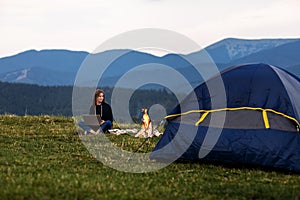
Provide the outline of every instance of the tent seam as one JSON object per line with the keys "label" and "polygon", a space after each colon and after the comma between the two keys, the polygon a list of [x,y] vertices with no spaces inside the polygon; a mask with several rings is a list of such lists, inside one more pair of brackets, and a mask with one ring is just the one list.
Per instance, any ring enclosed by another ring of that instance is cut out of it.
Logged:
{"label": "tent seam", "polygon": [[[300,124],[297,119],[294,118],[283,113],[276,111],[275,110],[266,108],[267,109],[256,107],[258,108],[250,107],[239,107],[235,108],[222,108],[211,110],[192,110],[181,113],[168,115],[164,118],[166,119],[170,118],[175,117],[186,115],[193,113],[208,113],[204,116],[202,115],[200,119],[195,123],[196,126],[200,124],[205,118],[209,113],[216,112],[225,111],[230,110],[228,111],[246,110],[258,110],[263,112],[272,112],[278,115],[280,115],[293,121],[300,127]],[[265,118],[263,113],[263,118],[265,123],[266,129],[267,127],[266,120],[267,122],[268,120],[267,116],[266,114]],[[200,120],[203,116],[203,118],[200,122]],[[269,124],[268,122],[267,123]]]}

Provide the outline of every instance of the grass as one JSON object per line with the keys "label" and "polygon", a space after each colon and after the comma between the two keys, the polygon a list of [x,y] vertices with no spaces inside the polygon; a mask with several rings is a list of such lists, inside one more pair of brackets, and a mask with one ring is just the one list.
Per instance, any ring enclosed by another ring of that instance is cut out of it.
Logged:
{"label": "grass", "polygon": [[[106,166],[93,157],[87,150],[77,134],[72,118],[43,116],[29,116],[21,117],[10,115],[2,115],[0,119],[0,199],[300,199],[300,175],[273,171],[266,171],[259,169],[226,167],[218,165],[190,163],[174,163],[160,170],[147,173],[127,173],[115,170]],[[130,151],[136,149],[144,140],[124,135],[119,136],[108,135],[109,139],[118,146]],[[158,139],[150,139],[148,146],[152,148]],[[140,151],[147,151],[144,146]]]}

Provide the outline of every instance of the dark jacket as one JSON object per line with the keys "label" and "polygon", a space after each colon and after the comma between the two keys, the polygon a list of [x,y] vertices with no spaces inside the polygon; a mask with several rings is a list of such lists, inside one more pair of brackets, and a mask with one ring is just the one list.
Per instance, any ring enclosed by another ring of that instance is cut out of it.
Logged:
{"label": "dark jacket", "polygon": [[91,105],[90,110],[90,112],[88,112],[92,115],[96,115],[94,114],[100,115],[102,119],[106,121],[109,120],[112,122],[113,122],[113,116],[111,106],[105,102],[104,102],[100,105]]}

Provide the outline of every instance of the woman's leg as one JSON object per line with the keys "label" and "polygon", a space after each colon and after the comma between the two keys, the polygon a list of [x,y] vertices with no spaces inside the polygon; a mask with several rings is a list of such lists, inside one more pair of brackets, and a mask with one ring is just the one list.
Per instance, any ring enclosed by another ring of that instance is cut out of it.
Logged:
{"label": "woman's leg", "polygon": [[95,134],[95,131],[92,129],[82,121],[79,121],[78,123],[79,127],[81,127],[88,135],[90,133]]}
{"label": "woman's leg", "polygon": [[112,129],[112,122],[109,120],[106,121],[100,126],[103,132],[104,133],[108,131],[110,129]]}

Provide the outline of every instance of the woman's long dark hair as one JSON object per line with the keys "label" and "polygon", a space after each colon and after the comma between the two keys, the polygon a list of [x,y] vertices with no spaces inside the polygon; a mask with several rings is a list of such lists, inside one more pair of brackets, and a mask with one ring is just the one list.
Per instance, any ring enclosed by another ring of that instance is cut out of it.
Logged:
{"label": "woman's long dark hair", "polygon": [[98,96],[102,93],[104,98],[103,101],[104,103],[105,101],[105,95],[104,91],[100,89],[96,89],[94,96],[94,105],[96,105],[96,100]]}

